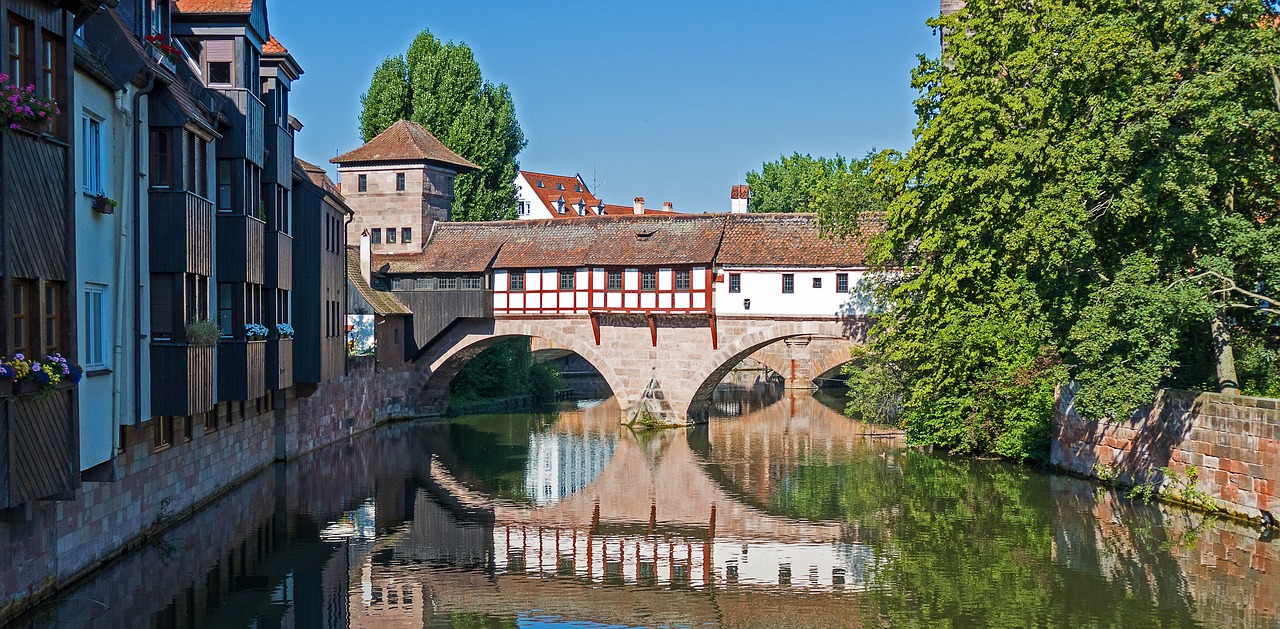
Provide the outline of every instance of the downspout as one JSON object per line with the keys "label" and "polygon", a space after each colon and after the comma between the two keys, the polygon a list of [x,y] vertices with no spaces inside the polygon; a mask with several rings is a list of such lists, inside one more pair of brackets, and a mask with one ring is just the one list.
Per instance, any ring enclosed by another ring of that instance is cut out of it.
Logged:
{"label": "downspout", "polygon": [[[129,183],[129,169],[122,165],[130,164],[127,154],[120,156],[121,167],[115,170],[114,182],[122,212],[115,220],[114,263],[113,286],[117,292],[126,284],[127,272],[123,265],[125,240],[131,237],[132,232],[127,227],[128,218],[123,212],[127,205],[127,187]],[[122,407],[124,371],[121,367],[123,355],[123,336],[127,327],[124,320],[127,308],[124,300],[118,297],[111,302],[112,316],[112,334],[113,344],[110,364],[116,368],[112,376],[111,407],[113,423],[123,416]],[[126,88],[121,90],[116,98],[116,113],[115,120],[119,120],[119,127],[113,124],[113,129],[127,134],[133,126],[132,113],[126,106],[128,92]],[[112,459],[116,456],[119,446],[119,431],[112,426]],[[112,145],[123,152],[125,146],[124,142],[113,141]]]}
{"label": "downspout", "polygon": [[[342,319],[340,325],[342,332],[342,342],[344,361],[344,375],[349,375],[349,357],[347,349],[347,314],[348,297],[346,292],[350,282],[349,273],[349,266],[347,262],[347,236],[350,224],[354,221],[354,211],[349,211],[344,223],[343,242],[341,249],[341,261],[344,272],[343,297],[341,304]],[[375,374],[377,371],[377,363],[375,359]]]}
{"label": "downspout", "polygon": [[[141,416],[142,384],[142,341],[149,337],[142,329],[142,293],[144,285],[141,269],[141,244],[138,239],[141,232],[142,192],[141,180],[143,176],[141,165],[141,139],[144,132],[141,115],[140,103],[142,97],[148,95],[154,90],[156,82],[156,72],[147,70],[147,85],[133,95],[133,117],[134,123],[133,146],[133,214],[132,219],[134,231],[133,256],[134,286],[133,296],[134,306],[134,322],[139,331],[135,341],[133,379],[135,415],[133,425],[137,426],[144,420]],[[119,439],[119,434],[114,438]]]}

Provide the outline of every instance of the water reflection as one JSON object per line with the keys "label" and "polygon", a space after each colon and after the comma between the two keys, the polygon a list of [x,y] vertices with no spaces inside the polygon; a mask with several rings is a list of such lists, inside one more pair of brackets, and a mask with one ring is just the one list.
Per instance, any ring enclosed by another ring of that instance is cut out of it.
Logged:
{"label": "water reflection", "polygon": [[951,626],[1276,626],[1278,548],[1244,527],[1126,500],[1079,481],[993,462],[950,459],[907,448],[893,432],[849,420],[811,395],[786,392],[765,381],[723,390],[715,400],[724,417],[692,430],[634,434],[618,426],[618,407],[610,402],[548,413],[468,417],[446,422],[388,426],[255,477],[152,544],[121,561],[16,626],[230,627],[830,627],[945,624]]}

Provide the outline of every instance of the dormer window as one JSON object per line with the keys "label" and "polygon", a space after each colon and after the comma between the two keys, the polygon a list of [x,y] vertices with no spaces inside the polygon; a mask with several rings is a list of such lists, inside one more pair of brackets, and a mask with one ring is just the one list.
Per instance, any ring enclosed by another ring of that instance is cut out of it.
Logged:
{"label": "dormer window", "polygon": [[579,193],[583,192],[582,186],[579,184],[575,184],[575,191]]}
{"label": "dormer window", "polygon": [[577,211],[578,215],[582,216],[586,215],[586,207],[585,202],[580,200],[577,205]]}
{"label": "dormer window", "polygon": [[555,203],[559,214],[565,214],[565,202],[562,196],[561,198],[557,199]]}
{"label": "dormer window", "polygon": [[234,86],[233,64],[235,59],[234,40],[225,39],[223,40],[211,40],[205,43],[205,73],[207,84],[211,86]]}
{"label": "dormer window", "polygon": [[539,188],[545,188],[545,183],[541,180],[537,180],[535,185]]}
{"label": "dormer window", "polygon": [[564,190],[564,187],[562,183],[557,183],[556,185],[556,189],[562,191]]}

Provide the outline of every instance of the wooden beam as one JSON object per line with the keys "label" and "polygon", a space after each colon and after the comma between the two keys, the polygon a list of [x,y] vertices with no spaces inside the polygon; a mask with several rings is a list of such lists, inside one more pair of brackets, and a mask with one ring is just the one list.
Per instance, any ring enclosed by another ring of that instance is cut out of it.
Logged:
{"label": "wooden beam", "polygon": [[656,319],[654,315],[650,314],[646,316],[647,318],[651,334],[652,346],[656,348],[657,340],[657,336]]}
{"label": "wooden beam", "polygon": [[601,343],[601,339],[599,321],[599,315],[593,312],[590,316],[595,343],[598,347]]}
{"label": "wooden beam", "polygon": [[718,332],[716,314],[713,312],[709,314],[709,325],[711,334],[713,350],[718,349]]}

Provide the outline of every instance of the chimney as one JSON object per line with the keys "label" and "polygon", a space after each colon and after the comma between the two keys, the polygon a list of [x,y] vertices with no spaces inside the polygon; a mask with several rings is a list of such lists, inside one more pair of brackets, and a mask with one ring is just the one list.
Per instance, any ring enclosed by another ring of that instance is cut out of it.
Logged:
{"label": "chimney", "polygon": [[633,210],[633,214],[638,215],[642,215],[644,212],[644,205],[645,201],[643,197],[635,197],[634,202]]}
{"label": "chimney", "polygon": [[663,211],[668,212],[673,212],[673,204],[670,202],[664,202],[663,205]]}
{"label": "chimney", "polygon": [[749,199],[750,195],[749,186],[745,185],[736,185],[731,187],[731,207],[730,212],[734,214],[743,214],[748,213],[749,207]]}
{"label": "chimney", "polygon": [[365,229],[362,233],[360,239],[360,273],[366,283],[371,282],[371,251],[369,230]]}

